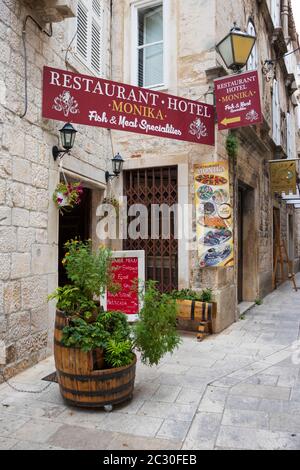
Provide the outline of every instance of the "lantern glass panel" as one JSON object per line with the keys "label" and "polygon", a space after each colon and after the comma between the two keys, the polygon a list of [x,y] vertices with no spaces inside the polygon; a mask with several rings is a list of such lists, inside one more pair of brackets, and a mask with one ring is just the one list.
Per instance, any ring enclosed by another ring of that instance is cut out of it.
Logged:
{"label": "lantern glass panel", "polygon": [[63,147],[67,150],[69,150],[73,148],[75,140],[76,132],[77,132],[73,127],[71,124],[66,124],[60,131],[61,135],[61,139]]}
{"label": "lantern glass panel", "polygon": [[244,66],[247,62],[250,55],[256,39],[255,37],[241,35],[239,34],[232,34],[232,43],[234,54],[234,64]]}
{"label": "lantern glass panel", "polygon": [[229,68],[230,68],[234,61],[232,45],[231,39],[231,35],[229,35],[220,43],[219,43],[217,47],[219,52],[223,59],[228,69]]}
{"label": "lantern glass panel", "polygon": [[119,173],[120,175],[121,171],[122,162],[119,160],[114,159],[113,162],[113,172],[118,175]]}

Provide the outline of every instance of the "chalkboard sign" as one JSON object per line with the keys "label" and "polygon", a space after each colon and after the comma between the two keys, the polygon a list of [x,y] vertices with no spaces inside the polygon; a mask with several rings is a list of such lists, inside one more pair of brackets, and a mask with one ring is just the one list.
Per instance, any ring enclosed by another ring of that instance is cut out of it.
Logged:
{"label": "chalkboard sign", "polygon": [[128,315],[128,320],[133,321],[137,320],[141,305],[139,293],[144,283],[145,275],[145,261],[145,251],[123,251],[121,252],[113,252],[113,259],[112,263],[113,271],[113,282],[119,286],[119,291],[115,294],[107,292],[106,297],[106,311],[120,311]]}

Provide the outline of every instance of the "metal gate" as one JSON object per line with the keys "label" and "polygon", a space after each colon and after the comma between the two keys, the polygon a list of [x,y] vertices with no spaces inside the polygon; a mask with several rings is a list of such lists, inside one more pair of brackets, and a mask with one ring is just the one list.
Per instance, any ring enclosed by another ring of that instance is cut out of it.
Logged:
{"label": "metal gate", "polygon": [[[167,167],[124,171],[124,193],[127,198],[128,209],[133,205],[138,204],[142,204],[146,206],[148,210],[148,239],[133,239],[127,238],[124,242],[124,250],[145,250],[146,266],[146,280],[154,280],[158,282],[159,289],[163,292],[169,292],[174,289],[178,289],[178,241],[175,237],[175,216],[173,212],[170,213],[170,236],[167,240],[162,238],[162,226],[163,222],[161,212],[158,219],[154,222],[151,209],[153,204],[160,205],[165,204],[171,207],[178,202],[177,166],[174,167]],[[152,231],[152,227],[155,222],[159,228],[159,235],[158,239],[151,238]],[[135,217],[128,217],[128,226]]]}

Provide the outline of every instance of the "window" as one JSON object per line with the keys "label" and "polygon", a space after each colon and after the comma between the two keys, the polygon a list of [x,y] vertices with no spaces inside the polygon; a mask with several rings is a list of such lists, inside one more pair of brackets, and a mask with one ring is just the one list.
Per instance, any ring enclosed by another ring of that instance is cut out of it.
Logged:
{"label": "window", "polygon": [[137,68],[135,71],[138,85],[142,87],[151,88],[163,87],[165,81],[164,72],[164,26],[163,3],[156,3],[147,7],[137,9],[137,60]]}
{"label": "window", "polygon": [[[256,42],[253,48],[250,56],[247,63],[247,70],[256,70],[258,67],[258,51],[257,42]],[[248,22],[247,33],[252,36],[256,36],[256,32],[255,27],[252,21],[251,20]]]}
{"label": "window", "polygon": [[300,129],[300,104],[298,104],[296,108],[296,119],[297,131],[299,131]]}
{"label": "window", "polygon": [[273,139],[276,145],[281,145],[281,128],[280,124],[281,118],[280,106],[279,95],[279,87],[278,83],[276,79],[274,79],[273,84],[272,108],[273,124]]}
{"label": "window", "polygon": [[294,63],[294,56],[290,53],[292,52],[294,48],[292,43],[290,43],[287,47],[288,51],[288,55],[286,55],[284,59],[288,73],[290,74],[294,73],[296,67],[296,63]]}
{"label": "window", "polygon": [[296,152],[295,141],[295,134],[296,136],[294,122],[291,114],[287,113],[286,117],[287,127],[287,157],[291,159],[296,157],[295,152]]}
{"label": "window", "polygon": [[274,27],[277,28],[281,26],[281,0],[271,0],[271,14],[273,22]]}
{"label": "window", "polygon": [[77,46],[76,50],[77,54],[87,67],[97,74],[101,75],[102,69],[102,25],[103,15],[102,0],[92,0],[88,2],[79,1],[77,13]]}

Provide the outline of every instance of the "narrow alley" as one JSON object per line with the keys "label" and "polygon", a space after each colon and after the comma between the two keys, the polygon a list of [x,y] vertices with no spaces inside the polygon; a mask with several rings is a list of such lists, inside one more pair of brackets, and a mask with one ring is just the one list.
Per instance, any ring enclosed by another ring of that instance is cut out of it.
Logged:
{"label": "narrow alley", "polygon": [[[173,356],[167,356],[157,368],[148,368],[139,363],[133,401],[115,408],[110,414],[104,411],[81,410],[65,406],[56,383],[50,383],[46,391],[38,394],[22,393],[13,390],[6,384],[0,385],[0,449],[63,449],[156,450],[247,449],[288,450],[300,448],[300,348],[299,336],[300,316],[300,294],[293,291],[290,283],[286,283],[266,298],[262,305],[255,307],[247,313],[244,319],[234,324],[220,335],[211,337],[199,344],[194,335],[184,336],[182,344]],[[55,371],[53,359],[49,358],[15,377],[10,382],[19,389],[38,391],[48,385],[40,379]],[[300,275],[297,279],[300,285]]]}

